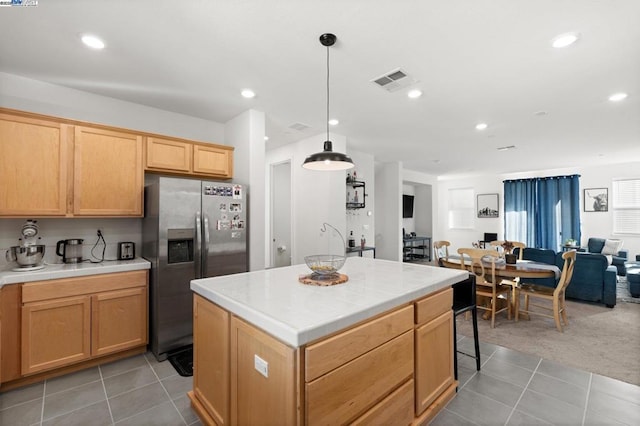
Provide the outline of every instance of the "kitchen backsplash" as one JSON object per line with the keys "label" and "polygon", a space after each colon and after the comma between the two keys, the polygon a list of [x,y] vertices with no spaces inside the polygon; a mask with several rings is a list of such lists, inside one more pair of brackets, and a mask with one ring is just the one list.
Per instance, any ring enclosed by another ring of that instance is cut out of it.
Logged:
{"label": "kitchen backsplash", "polygon": [[[142,220],[137,218],[81,219],[36,219],[40,236],[39,244],[45,244],[45,251],[44,260],[48,263],[62,263],[61,257],[56,255],[56,244],[59,240],[83,238],[83,259],[96,261],[102,258],[102,251],[105,246],[101,241],[95,246],[98,241],[97,230],[100,229],[106,243],[106,247],[104,255],[105,260],[115,260],[117,256],[117,243],[123,241],[133,241],[136,245],[136,257],[139,257],[142,239]],[[4,255],[7,249],[12,246],[20,245],[21,229],[27,218],[23,219],[0,219],[0,269],[8,265]]]}

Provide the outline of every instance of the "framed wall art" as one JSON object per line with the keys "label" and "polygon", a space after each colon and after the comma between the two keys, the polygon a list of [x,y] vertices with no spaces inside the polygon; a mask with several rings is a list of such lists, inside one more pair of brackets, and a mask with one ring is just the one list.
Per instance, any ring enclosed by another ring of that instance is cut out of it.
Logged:
{"label": "framed wall art", "polygon": [[499,217],[499,194],[477,194],[477,218],[495,218]]}
{"label": "framed wall art", "polygon": [[584,188],[584,212],[608,212],[608,188]]}

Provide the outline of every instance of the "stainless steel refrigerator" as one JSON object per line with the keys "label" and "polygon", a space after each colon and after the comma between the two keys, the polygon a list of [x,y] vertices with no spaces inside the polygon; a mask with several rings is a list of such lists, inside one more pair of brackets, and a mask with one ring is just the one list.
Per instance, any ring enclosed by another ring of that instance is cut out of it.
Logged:
{"label": "stainless steel refrigerator", "polygon": [[154,175],[146,175],[145,180],[145,216],[143,220],[143,237],[142,256],[151,262],[150,279],[150,343],[152,352],[159,361],[165,360],[170,352],[192,344],[192,329],[193,301],[189,282],[193,279],[244,272],[248,270],[248,259],[246,250],[247,230],[247,186],[230,183],[177,178]]}

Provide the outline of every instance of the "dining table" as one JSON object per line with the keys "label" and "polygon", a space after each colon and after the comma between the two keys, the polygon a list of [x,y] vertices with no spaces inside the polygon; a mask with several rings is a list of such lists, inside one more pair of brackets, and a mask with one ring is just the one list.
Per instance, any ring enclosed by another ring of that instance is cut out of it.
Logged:
{"label": "dining table", "polygon": [[[509,264],[503,261],[496,264],[495,270],[496,278],[502,280],[507,280],[512,286],[512,308],[518,306],[515,302],[518,296],[517,287],[519,282],[527,279],[540,278],[555,278],[556,282],[560,277],[561,271],[557,266],[543,263],[526,260],[517,260],[515,264]],[[458,255],[451,255],[446,258],[440,258],[438,261],[441,267],[457,269],[461,269],[461,257]],[[465,268],[471,272],[482,273],[479,265],[474,266],[474,271],[470,270],[471,264],[470,259],[465,258]],[[485,268],[485,273],[491,269]],[[488,262],[485,266],[491,266]]]}

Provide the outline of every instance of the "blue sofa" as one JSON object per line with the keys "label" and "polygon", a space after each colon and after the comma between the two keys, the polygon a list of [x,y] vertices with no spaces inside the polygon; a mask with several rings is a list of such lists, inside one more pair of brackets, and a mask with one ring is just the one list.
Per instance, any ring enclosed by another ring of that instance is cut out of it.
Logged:
{"label": "blue sofa", "polygon": [[[617,270],[615,266],[609,265],[606,257],[600,254],[582,253],[577,253],[573,275],[566,292],[566,298],[583,301],[601,303],[611,308],[615,307],[616,301]],[[522,259],[549,264],[554,264],[561,270],[565,262],[562,258],[562,252],[556,253],[552,250],[547,249],[525,248]],[[527,279],[526,282],[554,287],[557,281],[551,277],[546,279]]]}
{"label": "blue sofa", "polygon": [[[618,251],[617,255],[612,255],[612,265],[616,267],[618,275],[622,276],[626,276],[626,269],[625,264],[628,260],[628,251],[623,249],[623,250]],[[593,237],[588,239],[587,247],[585,252],[585,249],[581,249],[578,251],[588,253],[597,254],[601,253],[606,241],[604,238],[597,238]]]}

